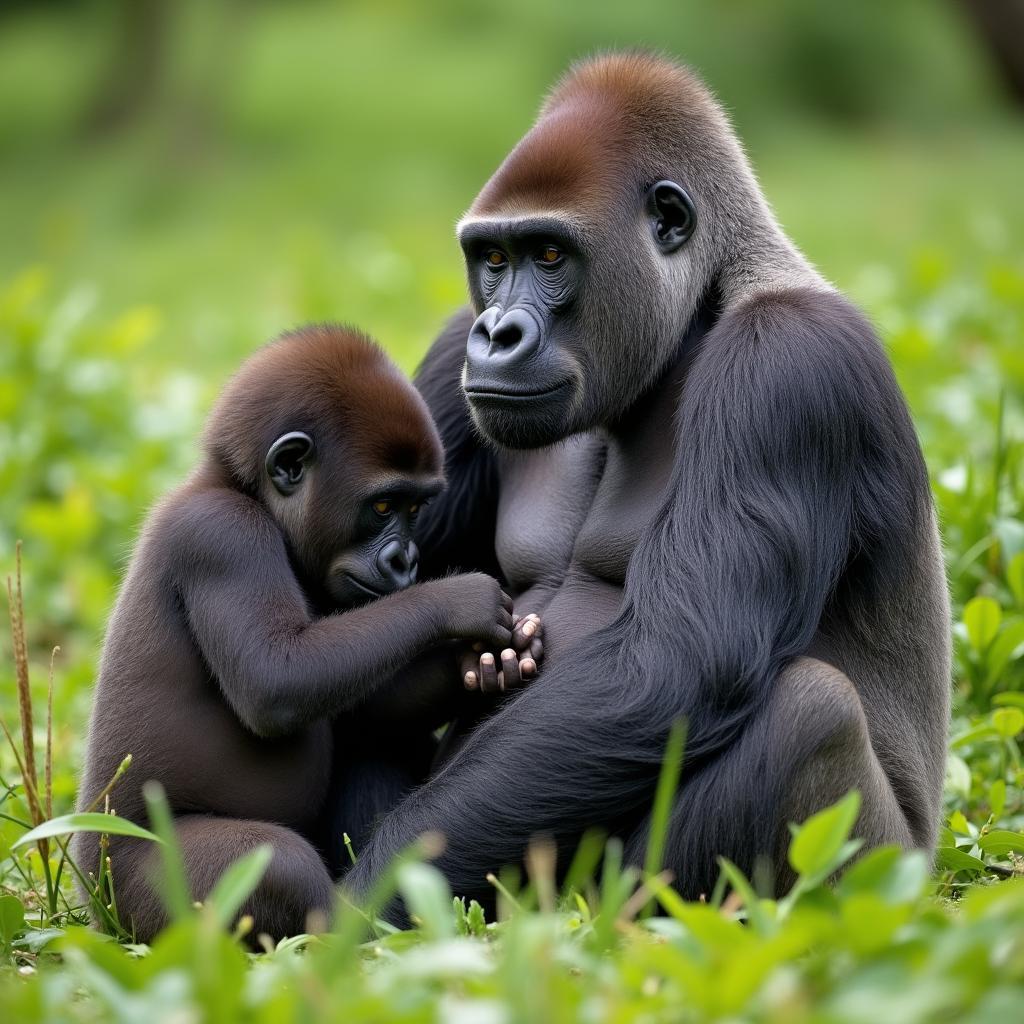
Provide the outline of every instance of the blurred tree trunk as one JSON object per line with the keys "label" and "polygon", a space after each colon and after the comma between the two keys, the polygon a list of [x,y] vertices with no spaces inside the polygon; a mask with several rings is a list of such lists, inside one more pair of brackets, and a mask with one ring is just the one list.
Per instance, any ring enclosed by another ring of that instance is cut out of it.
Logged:
{"label": "blurred tree trunk", "polygon": [[986,45],[1004,83],[1017,105],[1024,107],[1024,0],[959,0],[959,5],[967,14]]}
{"label": "blurred tree trunk", "polygon": [[161,85],[167,58],[168,28],[171,0],[119,0],[116,4],[116,37],[104,76],[85,115],[84,130],[88,137],[101,137],[119,133],[135,125],[159,102]]}

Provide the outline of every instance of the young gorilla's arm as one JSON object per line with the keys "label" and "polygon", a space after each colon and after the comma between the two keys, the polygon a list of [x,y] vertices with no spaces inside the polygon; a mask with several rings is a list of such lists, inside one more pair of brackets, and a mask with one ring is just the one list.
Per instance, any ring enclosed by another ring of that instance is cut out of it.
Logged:
{"label": "young gorilla's arm", "polygon": [[358,707],[400,670],[432,645],[455,639],[508,646],[512,622],[510,601],[493,578],[477,573],[431,581],[382,598],[363,607],[315,619],[290,564],[282,536],[273,520],[257,502],[229,490],[199,492],[184,510],[172,542],[178,553],[177,589],[193,636],[229,704],[247,727],[259,736],[283,735],[319,718],[330,718]]}

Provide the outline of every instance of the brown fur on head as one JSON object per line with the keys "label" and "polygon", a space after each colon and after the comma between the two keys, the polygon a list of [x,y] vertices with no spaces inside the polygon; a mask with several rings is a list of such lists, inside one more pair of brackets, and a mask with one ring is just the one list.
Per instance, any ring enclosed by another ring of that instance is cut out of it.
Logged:
{"label": "brown fur on head", "polygon": [[221,394],[208,419],[204,441],[207,452],[230,471],[231,475],[246,491],[258,491],[266,452],[276,438],[293,429],[322,435],[313,439],[319,446],[329,443],[360,463],[407,473],[440,474],[443,460],[440,441],[424,401],[397,368],[370,338],[352,327],[328,323],[303,327],[285,333],[262,347],[242,365]]}
{"label": "brown fur on head", "polygon": [[[553,402],[537,416],[501,410],[495,400],[473,402],[472,379],[466,387],[478,426],[499,443],[528,447],[601,425],[637,400],[673,359],[700,306],[730,305],[758,287],[823,285],[776,224],[726,116],[707,88],[687,69],[665,58],[633,52],[600,56],[572,67],[546,99],[535,123],[486,184],[458,227],[467,255],[473,304],[478,313],[491,309],[488,328],[515,303],[487,295],[473,275],[489,229],[499,247],[532,218],[560,222],[577,241],[586,279],[575,303],[565,303],[549,330],[559,354],[525,369],[518,383],[572,378],[558,407]],[[686,244],[667,254],[654,241],[648,195],[655,183],[668,181],[685,191],[696,211],[695,226]],[[466,367],[491,389],[498,386],[482,356]]]}
{"label": "brown fur on head", "polygon": [[537,211],[571,211],[583,217],[605,215],[612,205],[656,180],[681,172],[680,162],[708,159],[712,145],[732,135],[726,118],[705,86],[690,71],[675,63],[641,52],[605,55],[575,64],[562,78],[543,103],[535,125],[515,147],[469,209],[469,216],[513,215]]}
{"label": "brown fur on head", "polygon": [[[443,481],[443,449],[426,404],[412,385],[372,340],[350,327],[324,323],[291,331],[268,343],[247,360],[225,388],[208,419],[203,442],[209,458],[233,485],[264,503],[285,531],[309,584],[322,581],[329,563],[354,540],[361,507],[374,492],[402,479],[437,490]],[[282,498],[266,474],[265,459],[274,441],[295,430],[307,434],[314,444],[309,476],[300,493]]]}

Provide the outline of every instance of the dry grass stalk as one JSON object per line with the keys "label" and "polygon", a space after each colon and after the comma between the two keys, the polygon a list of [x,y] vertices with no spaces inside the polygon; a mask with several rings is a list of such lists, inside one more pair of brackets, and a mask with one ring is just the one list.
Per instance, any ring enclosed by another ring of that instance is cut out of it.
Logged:
{"label": "dry grass stalk", "polygon": [[47,819],[52,818],[52,756],[54,667],[56,655],[62,650],[58,645],[52,649],[49,670],[47,700],[46,746],[44,768],[45,811]]}
{"label": "dry grass stalk", "polygon": [[[34,826],[45,820],[38,796],[33,729],[33,713],[30,688],[29,666],[25,627],[22,581],[21,541],[16,543],[16,585],[12,585],[11,577],[7,579],[8,601],[22,737],[22,754],[20,767],[25,784],[26,795]],[[8,732],[8,740],[13,744]]]}

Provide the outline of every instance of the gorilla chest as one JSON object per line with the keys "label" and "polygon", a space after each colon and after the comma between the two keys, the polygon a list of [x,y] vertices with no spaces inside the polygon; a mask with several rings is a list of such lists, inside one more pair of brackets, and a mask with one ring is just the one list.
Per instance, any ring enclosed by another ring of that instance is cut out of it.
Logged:
{"label": "gorilla chest", "polygon": [[649,451],[642,456],[589,435],[543,451],[510,457],[503,469],[496,542],[497,552],[504,576],[517,595],[517,612],[542,612],[545,622],[545,643],[550,654],[607,625],[619,612],[627,567],[639,539],[663,501],[671,459],[651,459]]}
{"label": "gorilla chest", "polygon": [[664,500],[670,466],[670,461],[650,457],[650,451],[639,459],[636,452],[626,451],[614,444],[609,447],[603,474],[587,514],[575,539],[570,566],[570,575],[602,581],[622,589],[624,585],[627,568],[640,538]]}
{"label": "gorilla chest", "polygon": [[533,587],[557,588],[568,572],[576,539],[585,521],[597,490],[603,456],[603,443],[594,436],[579,436],[546,449],[504,456],[501,468],[501,485],[496,534],[496,551],[503,574],[515,591],[521,593]]}

